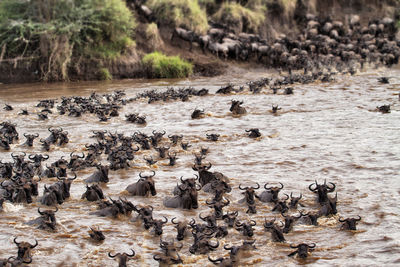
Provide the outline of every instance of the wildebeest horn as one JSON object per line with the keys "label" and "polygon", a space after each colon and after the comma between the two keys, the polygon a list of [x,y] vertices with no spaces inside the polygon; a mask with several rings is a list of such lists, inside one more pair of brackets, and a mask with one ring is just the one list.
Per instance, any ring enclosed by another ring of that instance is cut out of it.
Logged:
{"label": "wildebeest horn", "polygon": [[168,222],[168,219],[164,216],[163,216],[165,220],[166,221],[161,222],[164,224]]}
{"label": "wildebeest horn", "polygon": [[242,188],[241,185],[242,184],[239,184],[239,189],[241,190],[245,190],[249,187]]}
{"label": "wildebeest horn", "polygon": [[210,164],[209,162],[209,166],[206,167],[206,170],[210,169],[212,166],[211,162]]}
{"label": "wildebeest horn", "polygon": [[210,202],[209,203],[207,199],[206,202],[207,205],[211,205],[215,204],[215,201]]}
{"label": "wildebeest horn", "polygon": [[153,259],[157,261],[160,261],[162,259],[160,255],[153,255]]}
{"label": "wildebeest horn", "polygon": [[45,213],[40,211],[40,207],[38,207],[38,213],[42,215]]}
{"label": "wildebeest horn", "polygon": [[295,246],[292,244],[290,244],[290,247],[293,248],[298,248],[299,246],[300,245]]}
{"label": "wildebeest horn", "polygon": [[176,219],[176,217],[172,218],[171,221],[172,223],[177,225],[178,224],[180,223],[178,222],[179,223],[174,222],[174,219]]}
{"label": "wildebeest horn", "polygon": [[315,248],[316,244],[314,243],[313,243],[310,245],[307,244],[308,247],[311,248]]}
{"label": "wildebeest horn", "polygon": [[27,157],[32,160],[35,158],[35,157],[36,156],[32,154]]}
{"label": "wildebeest horn", "polygon": [[358,215],[359,218],[355,220],[357,221],[360,221],[361,220],[361,216]]}
{"label": "wildebeest horn", "polygon": [[132,249],[131,248],[132,254],[131,255],[126,253],[124,253],[126,256],[131,257],[135,256],[135,251]]}
{"label": "wildebeest horn", "polygon": [[227,244],[225,244],[224,247],[224,249],[228,250],[232,250],[234,248],[232,247],[227,247]]}
{"label": "wildebeest horn", "polygon": [[281,186],[280,190],[281,189],[285,188],[284,187],[284,185],[280,182],[279,183]]}
{"label": "wildebeest horn", "polygon": [[35,248],[38,244],[38,242],[35,238],[35,244],[30,246],[31,248]]}
{"label": "wildebeest horn", "polygon": [[[43,158],[45,158],[47,160],[49,157],[49,155],[45,154],[44,153]],[[47,159],[46,157],[47,155]]]}
{"label": "wildebeest horn", "polygon": [[74,174],[74,177],[72,178],[68,178],[68,180],[75,180],[77,177],[76,173],[72,173]]}
{"label": "wildebeest horn", "polygon": [[151,210],[152,211],[155,209],[150,205],[149,207]]}
{"label": "wildebeest horn", "polygon": [[202,217],[202,214],[200,212],[199,217],[200,219],[205,220],[206,218],[207,217]]}
{"label": "wildebeest horn", "polygon": [[109,257],[114,258],[118,255],[121,253],[118,253],[113,256],[110,251],[108,254]]}
{"label": "wildebeest horn", "polygon": [[212,245],[209,241],[208,243],[208,246],[212,248],[217,248],[219,245],[219,240],[217,240],[217,244],[216,245]]}
{"label": "wildebeest horn", "polygon": [[259,189],[260,187],[260,186],[258,182],[256,183],[257,187],[251,187],[254,189]]}
{"label": "wildebeest horn", "polygon": [[269,190],[272,188],[270,187],[266,187],[268,183],[264,184],[264,189]]}
{"label": "wildebeest horn", "polygon": [[24,133],[23,136],[27,138],[26,133]]}
{"label": "wildebeest horn", "polygon": [[17,246],[21,243],[19,243],[15,240],[17,240],[17,237],[14,238],[14,242]]}
{"label": "wildebeest horn", "polygon": [[184,183],[183,176],[181,176],[180,179],[181,182]]}
{"label": "wildebeest horn", "polygon": [[[313,192],[316,191],[316,188],[314,189],[312,189],[312,186],[315,184],[313,183],[309,185],[309,190]],[[316,186],[318,185],[316,181],[315,182]]]}
{"label": "wildebeest horn", "polygon": [[330,182],[330,185],[331,183],[333,187],[331,188],[328,187],[329,191],[333,192],[335,190],[336,186],[334,183]]}
{"label": "wildebeest horn", "polygon": [[252,220],[250,221],[251,223],[250,224],[251,226],[255,226],[257,224],[256,221]]}
{"label": "wildebeest horn", "polygon": [[288,198],[284,199],[287,200],[290,198],[289,195],[285,193],[284,195]]}
{"label": "wildebeest horn", "polygon": [[200,177],[196,174],[193,175],[196,177],[195,180],[198,180],[199,178]]}

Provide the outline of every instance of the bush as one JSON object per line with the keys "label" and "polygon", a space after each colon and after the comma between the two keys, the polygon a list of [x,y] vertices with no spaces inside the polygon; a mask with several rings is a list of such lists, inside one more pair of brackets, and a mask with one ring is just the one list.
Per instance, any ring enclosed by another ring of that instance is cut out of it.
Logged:
{"label": "bush", "polygon": [[236,3],[224,3],[218,11],[212,16],[215,20],[230,26],[236,30],[236,33],[243,32],[257,33],[259,28],[265,19],[265,8],[260,5],[256,5],[252,2],[249,2],[248,6],[254,6],[254,11],[246,7]]}
{"label": "bush", "polygon": [[155,53],[148,54],[142,59],[142,63],[147,72],[148,78],[182,78],[187,77],[192,74],[193,70],[192,64],[184,60],[177,56],[167,56],[159,52],[153,52]]}
{"label": "bush", "polygon": [[198,0],[151,0],[147,2],[155,14],[155,16],[161,24],[165,24],[174,27],[182,27],[187,29],[192,30],[199,34],[203,34],[207,31],[208,27],[207,16],[205,11],[201,9],[199,5]]}
{"label": "bush", "polygon": [[100,68],[98,72],[98,79],[104,81],[112,80],[113,78],[111,74],[107,68]]}
{"label": "bush", "polygon": [[25,0],[1,0],[0,5],[0,48],[4,49],[3,58],[26,58],[39,61],[41,66],[40,73],[43,80],[68,80],[68,67],[72,57],[111,59],[117,57],[135,42],[130,38],[135,26],[135,21],[130,11],[123,0],[37,0],[33,1]]}

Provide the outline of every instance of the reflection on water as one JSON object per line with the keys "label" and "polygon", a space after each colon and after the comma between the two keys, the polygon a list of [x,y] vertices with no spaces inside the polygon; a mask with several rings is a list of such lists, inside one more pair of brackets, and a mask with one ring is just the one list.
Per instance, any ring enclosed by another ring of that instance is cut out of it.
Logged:
{"label": "reflection on water", "polygon": [[[334,83],[294,84],[294,95],[274,94],[266,89],[256,96],[247,91],[234,95],[215,95],[215,90],[229,82],[238,85],[262,77],[274,75],[260,70],[251,72],[237,71],[230,76],[168,81],[128,80],[105,83],[91,82],[59,84],[0,85],[1,107],[6,103],[14,107],[13,111],[1,110],[0,121],[16,122],[21,142],[12,146],[12,151],[24,151],[28,154],[42,152],[37,139],[32,150],[22,147],[24,133],[38,133],[42,139],[49,135],[47,128],[53,126],[61,127],[69,132],[70,144],[51,150],[49,164],[64,155],[67,159],[72,151],[86,151],[84,144],[95,142],[91,137],[93,130],[105,130],[131,135],[137,130],[151,135],[153,130],[167,132],[161,144],[170,146],[167,135],[180,134],[192,145],[188,151],[171,146],[179,158],[175,167],[168,166],[168,159],[160,159],[154,150],[137,152],[129,170],[110,171],[110,182],[102,187],[105,195],[114,198],[125,196],[135,204],[151,204],[155,207],[154,218],[189,218],[212,211],[204,203],[212,196],[201,191],[199,195],[200,209],[193,211],[165,209],[161,200],[170,195],[179,178],[193,176],[192,166],[195,153],[202,147],[209,147],[210,152],[204,161],[213,163],[212,170],[221,172],[231,179],[233,190],[228,196],[231,203],[224,211],[239,211],[240,221],[256,220],[255,235],[257,250],[243,256],[241,264],[261,266],[274,265],[280,266],[303,265],[350,266],[394,265],[400,261],[398,243],[400,230],[398,205],[400,188],[399,178],[400,143],[399,134],[399,111],[400,69],[366,71],[355,76],[337,76]],[[153,266],[158,264],[151,257],[159,249],[159,238],[144,229],[140,222],[132,222],[123,217],[117,219],[101,218],[88,214],[96,209],[96,205],[80,199],[85,187],[83,180],[94,172],[93,168],[77,172],[78,178],[72,183],[70,199],[60,206],[56,215],[58,222],[56,233],[39,230],[23,223],[37,217],[37,202],[27,205],[5,203],[0,219],[0,259],[16,255],[16,248],[13,237],[33,243],[36,237],[40,244],[34,249],[32,266],[117,266],[116,262],[108,257],[106,253],[129,252],[132,247],[137,255],[128,262],[128,266]],[[285,236],[287,242],[282,244],[272,243],[271,234],[263,229],[264,220],[283,220],[281,214],[271,211],[274,205],[257,202],[257,214],[246,214],[247,207],[238,202],[242,197],[238,185],[249,186],[260,182],[261,188],[256,191],[260,194],[265,183],[276,184],[281,181],[285,186],[281,193],[303,194],[304,211],[316,210],[315,197],[307,188],[315,179],[321,183],[325,180],[337,184],[339,215],[319,219],[319,226],[295,225],[293,231]],[[119,117],[100,123],[97,117],[91,114],[78,118],[58,115],[55,107],[46,121],[40,121],[36,114],[40,109],[35,107],[39,99],[52,99],[75,95],[87,96],[94,92],[101,94],[123,89],[129,98],[146,89],[164,89],[168,86],[206,88],[212,93],[204,97],[191,97],[189,102],[169,101],[149,104],[143,99],[128,104],[121,109]],[[155,170],[157,196],[148,198],[127,196],[123,190],[138,179],[139,171]],[[317,244],[312,257],[304,261],[286,256],[293,251],[288,245],[304,242]],[[220,239],[220,247],[210,254],[213,259],[230,254],[222,246],[240,244],[244,236],[234,229],[229,229],[229,237]],[[188,236],[180,253],[186,266],[211,265],[205,255],[192,255],[187,251],[193,240]],[[340,231],[339,217],[354,217],[361,216],[357,232]],[[238,117],[232,116],[229,111],[231,98],[243,101],[248,114]],[[89,226],[99,226],[107,238],[100,244],[90,242],[88,232]],[[147,126],[128,124],[124,115],[135,112],[146,115]],[[177,234],[173,224],[169,221],[164,230],[163,239],[172,238]],[[205,109],[206,117],[193,121],[189,116],[195,108]],[[250,140],[245,130],[259,127],[262,137]],[[376,106],[390,103],[392,112],[385,115],[375,111]],[[388,85],[379,84],[376,78],[384,75],[394,77]],[[159,161],[150,168],[143,159],[146,154]],[[211,133],[221,134],[218,142],[210,142],[205,136]],[[45,179],[41,180],[39,192],[41,196],[44,184],[53,184],[57,179]],[[2,151],[0,157],[2,161],[11,161],[10,152]],[[270,112],[272,104],[282,107],[276,116]],[[26,117],[18,115],[21,109],[26,109],[32,114]]]}

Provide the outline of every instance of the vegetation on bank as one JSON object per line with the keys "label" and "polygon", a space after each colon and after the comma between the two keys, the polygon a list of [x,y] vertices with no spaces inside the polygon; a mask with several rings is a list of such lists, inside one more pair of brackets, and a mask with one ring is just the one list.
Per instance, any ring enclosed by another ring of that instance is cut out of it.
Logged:
{"label": "vegetation on bank", "polygon": [[159,52],[154,52],[143,57],[142,62],[148,78],[183,78],[187,77],[192,74],[193,70],[193,65],[177,56],[167,56]]}
{"label": "vegetation on bank", "polygon": [[265,20],[265,6],[261,5],[255,5],[257,4],[249,1],[248,5],[253,4],[253,9],[248,8],[237,3],[232,3],[228,2],[223,4],[219,10],[214,14],[213,18],[217,21],[236,29],[237,33],[242,32],[258,33],[258,28],[262,25]]}
{"label": "vegetation on bank", "polygon": [[46,81],[63,80],[68,80],[68,71],[73,61],[72,58],[87,59],[114,59],[134,45],[132,35],[136,25],[134,17],[126,5],[124,0],[37,0],[33,1],[25,0],[1,0],[0,5],[0,45],[1,53],[0,60],[16,59],[39,62],[39,74],[42,80]]}
{"label": "vegetation on bank", "polygon": [[183,27],[194,31],[199,34],[204,34],[208,28],[207,15],[204,9],[201,8],[197,0],[151,0],[147,2],[147,3],[154,13],[156,18],[162,25],[166,25],[172,27]]}

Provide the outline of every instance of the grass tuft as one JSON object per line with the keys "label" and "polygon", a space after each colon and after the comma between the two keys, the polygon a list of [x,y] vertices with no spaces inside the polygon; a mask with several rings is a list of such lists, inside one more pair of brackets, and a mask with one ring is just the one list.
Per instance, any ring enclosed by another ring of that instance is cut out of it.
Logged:
{"label": "grass tuft", "polygon": [[193,65],[187,61],[183,60],[178,56],[167,56],[159,52],[154,52],[149,54],[148,54],[142,59],[142,63],[147,72],[147,76],[150,78],[183,78],[187,77],[192,74],[193,70]]}

